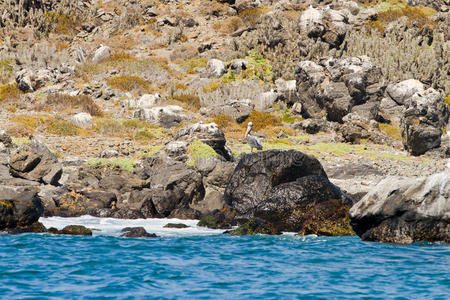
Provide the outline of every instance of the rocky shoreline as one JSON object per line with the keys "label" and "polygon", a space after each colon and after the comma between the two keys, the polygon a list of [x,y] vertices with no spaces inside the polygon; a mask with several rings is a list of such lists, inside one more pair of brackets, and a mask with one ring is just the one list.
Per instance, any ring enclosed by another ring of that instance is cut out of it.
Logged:
{"label": "rocky shoreline", "polygon": [[[0,32],[6,37],[0,41],[0,230],[14,234],[28,232],[48,232],[58,234],[93,234],[88,228],[47,229],[37,221],[42,216],[78,217],[84,215],[124,219],[155,218],[197,219],[199,226],[222,229],[233,235],[295,233],[337,236],[358,234],[362,240],[405,244],[420,241],[439,241],[450,243],[450,103],[448,75],[449,37],[448,24],[450,15],[447,1],[247,1],[212,1],[208,7],[198,1],[130,1],[123,5],[118,1],[21,1],[8,0],[0,5]],[[263,151],[254,152],[243,136],[250,121]],[[122,235],[130,237],[155,237],[141,228],[128,228]]]}

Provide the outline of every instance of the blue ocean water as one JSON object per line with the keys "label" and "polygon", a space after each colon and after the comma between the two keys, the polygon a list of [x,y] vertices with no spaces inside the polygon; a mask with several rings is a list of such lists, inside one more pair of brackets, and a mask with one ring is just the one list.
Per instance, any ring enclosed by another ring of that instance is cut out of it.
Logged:
{"label": "blue ocean water", "polygon": [[397,298],[406,299],[450,299],[450,244],[420,243],[406,246],[387,244],[361,242],[358,237],[299,237],[286,235],[278,236],[252,236],[236,237],[220,234],[197,236],[169,236],[152,239],[131,239],[99,235],[92,237],[61,236],[46,234],[25,234],[13,236],[0,236],[0,294],[2,299],[128,299],[173,298],[204,299],[326,299],[360,298],[375,299]]}

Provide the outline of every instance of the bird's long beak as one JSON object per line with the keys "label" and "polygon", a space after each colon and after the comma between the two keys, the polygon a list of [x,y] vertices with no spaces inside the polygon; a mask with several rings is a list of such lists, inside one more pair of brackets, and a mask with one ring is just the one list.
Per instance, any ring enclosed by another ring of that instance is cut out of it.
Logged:
{"label": "bird's long beak", "polygon": [[245,139],[247,137],[251,130],[251,128],[252,127],[248,126],[245,134],[244,137]]}

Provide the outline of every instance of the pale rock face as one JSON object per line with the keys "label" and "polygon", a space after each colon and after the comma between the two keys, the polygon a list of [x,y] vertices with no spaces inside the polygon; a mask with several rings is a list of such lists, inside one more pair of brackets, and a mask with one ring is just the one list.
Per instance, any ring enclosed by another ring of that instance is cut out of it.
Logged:
{"label": "pale rock face", "polygon": [[150,108],[156,105],[161,103],[162,100],[159,94],[143,94],[139,99],[135,100],[124,100],[120,102],[122,107],[127,108]]}
{"label": "pale rock face", "polygon": [[70,121],[78,126],[82,128],[91,128],[92,126],[92,116],[88,113],[83,112],[75,115],[70,118]]}
{"label": "pale rock face", "polygon": [[444,172],[421,178],[413,178],[389,177],[383,180],[372,190],[350,209],[350,218],[356,233],[364,240],[400,243],[411,243],[417,241],[450,241],[450,169]]}
{"label": "pale rock face", "polygon": [[414,94],[419,92],[419,93],[424,91],[424,85],[419,81],[414,79],[410,79],[398,83],[389,85],[386,90],[387,94],[399,105],[404,105],[407,99],[408,99]]}
{"label": "pale rock face", "polygon": [[188,117],[182,113],[185,111],[179,106],[173,105],[167,105],[169,106],[160,107],[146,108],[142,108],[134,112],[133,117],[149,122],[150,121],[158,121],[161,126],[166,127],[173,127],[177,125],[182,121],[188,119]]}
{"label": "pale rock face", "polygon": [[102,46],[96,50],[92,59],[93,64],[94,63],[99,63],[108,60],[111,56],[111,49],[107,46]]}
{"label": "pale rock face", "polygon": [[206,72],[209,78],[218,78],[225,74],[226,72],[226,67],[224,63],[220,60],[216,59],[212,59],[208,61],[206,68]]}
{"label": "pale rock face", "polygon": [[261,94],[258,98],[253,101],[254,106],[256,110],[263,111],[270,109],[276,100],[278,98],[279,94],[275,92],[272,90],[273,91],[266,92]]}

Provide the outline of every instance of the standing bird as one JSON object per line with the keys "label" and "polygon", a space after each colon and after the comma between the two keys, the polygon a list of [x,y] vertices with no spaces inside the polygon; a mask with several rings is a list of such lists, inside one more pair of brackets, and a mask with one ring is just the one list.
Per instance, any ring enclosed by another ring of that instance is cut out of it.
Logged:
{"label": "standing bird", "polygon": [[249,122],[247,128],[244,138],[247,142],[248,144],[251,148],[251,152],[253,152],[253,148],[255,148],[258,150],[262,150],[263,148],[262,144],[256,136],[250,134],[253,124],[252,122]]}

